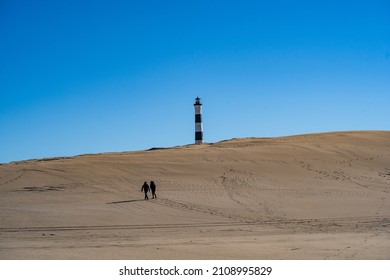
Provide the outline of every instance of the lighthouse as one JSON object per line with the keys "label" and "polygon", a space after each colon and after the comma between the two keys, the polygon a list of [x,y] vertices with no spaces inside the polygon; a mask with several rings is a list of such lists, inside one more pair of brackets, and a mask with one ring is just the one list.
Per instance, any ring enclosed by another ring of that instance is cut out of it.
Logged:
{"label": "lighthouse", "polygon": [[199,144],[203,143],[203,132],[202,113],[202,105],[198,96],[195,100],[194,109],[195,107],[195,144]]}

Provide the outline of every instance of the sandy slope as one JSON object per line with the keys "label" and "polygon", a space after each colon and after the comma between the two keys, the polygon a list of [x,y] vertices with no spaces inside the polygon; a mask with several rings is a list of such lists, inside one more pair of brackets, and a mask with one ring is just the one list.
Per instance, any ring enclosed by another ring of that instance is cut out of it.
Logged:
{"label": "sandy slope", "polygon": [[[328,133],[266,139],[235,139],[218,143],[124,153],[89,155],[67,158],[35,160],[0,165],[0,259],[390,259],[390,131]],[[144,201],[140,188],[145,180],[155,180],[158,188],[158,200]]]}

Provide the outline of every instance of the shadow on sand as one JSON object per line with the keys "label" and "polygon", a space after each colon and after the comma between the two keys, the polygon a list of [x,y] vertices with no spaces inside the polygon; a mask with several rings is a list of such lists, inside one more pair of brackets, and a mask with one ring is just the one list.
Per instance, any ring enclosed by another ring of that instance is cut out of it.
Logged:
{"label": "shadow on sand", "polygon": [[144,201],[144,199],[138,199],[134,200],[131,200],[119,201],[106,203],[109,204],[115,204],[128,203],[142,201]]}

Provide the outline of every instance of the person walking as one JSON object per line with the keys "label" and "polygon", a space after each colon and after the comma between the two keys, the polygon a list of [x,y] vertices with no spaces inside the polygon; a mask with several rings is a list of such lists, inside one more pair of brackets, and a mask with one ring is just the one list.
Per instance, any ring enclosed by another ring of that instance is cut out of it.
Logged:
{"label": "person walking", "polygon": [[150,188],[148,184],[146,183],[148,182],[144,182],[143,186],[141,187],[141,191],[144,191],[145,196],[144,200],[148,200],[149,199],[147,193],[148,193]]}
{"label": "person walking", "polygon": [[152,194],[152,199],[156,199],[157,198],[156,193],[156,186],[154,182],[155,181],[151,181],[150,183],[150,187]]}

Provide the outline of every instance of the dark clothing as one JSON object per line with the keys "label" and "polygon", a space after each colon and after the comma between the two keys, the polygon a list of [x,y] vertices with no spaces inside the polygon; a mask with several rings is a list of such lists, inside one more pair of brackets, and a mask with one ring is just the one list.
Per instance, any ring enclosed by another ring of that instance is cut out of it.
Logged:
{"label": "dark clothing", "polygon": [[152,199],[155,198],[157,198],[156,193],[156,186],[154,182],[152,181],[151,180],[150,186],[152,194]]}
{"label": "dark clothing", "polygon": [[143,199],[147,200],[149,199],[147,193],[148,193],[150,188],[149,189],[149,185],[145,182],[141,188],[141,191],[144,191],[145,195],[145,198]]}

